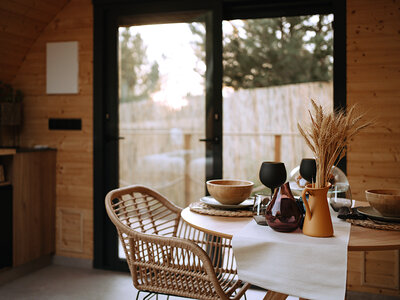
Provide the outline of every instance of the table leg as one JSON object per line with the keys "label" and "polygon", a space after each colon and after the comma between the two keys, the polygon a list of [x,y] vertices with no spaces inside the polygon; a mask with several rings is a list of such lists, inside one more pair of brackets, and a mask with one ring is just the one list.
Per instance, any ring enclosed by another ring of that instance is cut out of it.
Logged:
{"label": "table leg", "polygon": [[264,300],[284,300],[289,296],[286,294],[284,294],[276,292],[269,290],[263,299]]}
{"label": "table leg", "polygon": [[210,235],[206,233],[206,240],[210,242],[211,244],[212,245],[207,245],[206,250],[206,252],[210,258],[212,262],[214,267],[221,268],[223,263],[223,250],[222,246],[218,246],[221,244],[222,238],[217,236],[211,235]]}

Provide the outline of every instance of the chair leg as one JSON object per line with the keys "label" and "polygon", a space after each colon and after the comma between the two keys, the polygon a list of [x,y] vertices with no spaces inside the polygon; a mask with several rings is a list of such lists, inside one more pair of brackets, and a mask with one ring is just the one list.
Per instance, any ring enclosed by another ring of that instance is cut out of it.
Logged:
{"label": "chair leg", "polygon": [[[152,298],[156,295],[156,299],[158,299],[158,293],[156,293],[148,292],[147,295],[141,300],[148,300]],[[138,291],[137,293],[136,300],[139,300],[139,296],[142,291]]]}
{"label": "chair leg", "polygon": [[[156,300],[158,300],[158,295],[159,295],[158,293],[148,292],[147,291],[147,295],[141,300],[148,300],[154,297],[155,296],[156,296]],[[142,291],[138,291],[136,296],[136,300],[139,300],[139,296]],[[168,297],[165,299],[169,300],[169,296],[171,295],[165,295]]]}

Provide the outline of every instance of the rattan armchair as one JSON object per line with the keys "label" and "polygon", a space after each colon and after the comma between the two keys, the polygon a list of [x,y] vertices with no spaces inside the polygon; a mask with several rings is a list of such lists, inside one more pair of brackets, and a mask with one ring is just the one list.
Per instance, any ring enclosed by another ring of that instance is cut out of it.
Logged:
{"label": "rattan armchair", "polygon": [[200,299],[212,300],[217,299],[240,299],[250,285],[239,280],[237,274],[235,261],[231,245],[232,240],[209,235],[190,226],[180,218],[181,209],[173,204],[158,192],[143,186],[136,185],[113,190],[108,193],[105,200],[106,209],[109,217],[116,227],[125,252],[133,283],[137,290]]}

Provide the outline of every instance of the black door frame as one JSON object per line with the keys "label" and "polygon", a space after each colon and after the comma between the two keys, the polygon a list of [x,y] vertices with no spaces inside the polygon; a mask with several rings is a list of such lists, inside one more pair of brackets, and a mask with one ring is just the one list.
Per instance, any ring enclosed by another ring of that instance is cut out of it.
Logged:
{"label": "black door frame", "polygon": [[[127,265],[125,261],[118,258],[117,239],[115,228],[108,219],[104,207],[104,197],[109,190],[118,187],[118,113],[118,103],[108,99],[118,99],[117,31],[121,17],[135,15],[148,15],[151,20],[157,20],[153,4],[135,3],[137,4],[122,4],[117,7],[111,6],[94,7],[94,35],[95,39],[94,46],[94,176],[94,267],[99,268],[119,270],[127,270]],[[182,1],[165,1],[157,7],[157,13],[168,17],[168,13],[188,14],[205,12],[207,29],[206,44],[207,51],[206,60],[207,69],[206,78],[206,118],[207,128],[205,138],[211,142],[206,142],[206,155],[212,158],[211,168],[206,169],[206,177],[217,176],[222,176],[222,121],[216,115],[222,114],[222,26],[221,3],[214,1],[203,1],[197,4],[189,3]],[[221,45],[216,47],[211,45]]]}
{"label": "black door frame", "polygon": [[[94,60],[93,72],[94,76],[93,105],[94,132],[93,147],[94,154],[93,161],[94,175],[93,179],[94,199],[94,254],[93,266],[97,268],[115,270],[128,270],[126,262],[118,259],[117,238],[115,228],[106,215],[104,200],[106,193],[118,186],[118,153],[116,144],[118,140],[117,116],[118,104],[106,99],[118,99],[118,67],[116,58],[118,21],[120,17],[132,14],[158,13],[200,11],[209,11],[208,34],[206,43],[207,53],[211,54],[206,56],[207,72],[212,72],[206,75],[207,82],[206,99],[206,116],[208,124],[206,135],[207,139],[219,138],[219,145],[212,142],[206,143],[206,150],[208,155],[213,157],[212,170],[206,170],[206,177],[222,177],[222,38],[222,20],[245,18],[275,17],[334,13],[334,108],[345,108],[346,104],[346,0],[280,0],[261,1],[257,0],[211,0],[191,2],[182,0],[172,1],[150,0],[146,2],[135,0],[92,0],[94,9]],[[346,171],[346,161],[344,158],[339,166],[342,170]]]}

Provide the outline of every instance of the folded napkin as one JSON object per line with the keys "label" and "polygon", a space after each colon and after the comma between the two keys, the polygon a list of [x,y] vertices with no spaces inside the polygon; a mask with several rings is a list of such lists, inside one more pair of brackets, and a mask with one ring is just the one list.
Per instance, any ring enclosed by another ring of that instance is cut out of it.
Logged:
{"label": "folded napkin", "polygon": [[368,219],[367,216],[360,214],[357,210],[357,208],[353,208],[343,207],[339,209],[337,217],[344,220],[348,219],[359,220],[366,220]]}
{"label": "folded napkin", "polygon": [[328,238],[316,238],[303,235],[300,229],[291,233],[282,233],[274,231],[269,227],[259,226],[253,220],[239,232],[234,235],[232,243],[237,265],[239,278],[244,281],[248,282],[263,288],[290,295],[310,299],[344,299],[346,288],[347,264],[347,249],[351,224],[337,218],[337,214],[331,209],[331,215],[334,228],[334,237]]}

